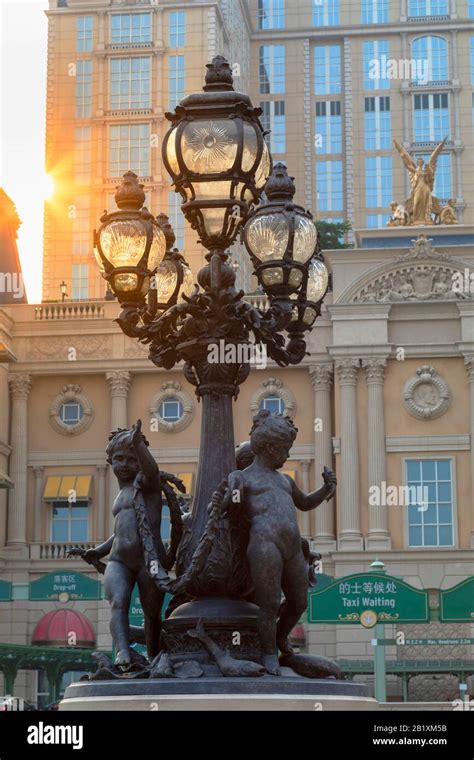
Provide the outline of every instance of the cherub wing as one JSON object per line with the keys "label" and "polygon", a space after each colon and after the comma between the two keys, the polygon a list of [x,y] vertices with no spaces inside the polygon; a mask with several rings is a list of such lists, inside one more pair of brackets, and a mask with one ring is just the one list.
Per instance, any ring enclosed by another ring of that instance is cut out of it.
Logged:
{"label": "cherub wing", "polygon": [[415,162],[407,151],[398,141],[394,139],[393,142],[402,159],[404,164],[410,173],[415,173],[417,168]]}
{"label": "cherub wing", "polygon": [[434,185],[435,172],[438,158],[442,151],[447,141],[447,136],[434,150],[430,158],[426,168],[427,179],[429,180],[430,184]]}

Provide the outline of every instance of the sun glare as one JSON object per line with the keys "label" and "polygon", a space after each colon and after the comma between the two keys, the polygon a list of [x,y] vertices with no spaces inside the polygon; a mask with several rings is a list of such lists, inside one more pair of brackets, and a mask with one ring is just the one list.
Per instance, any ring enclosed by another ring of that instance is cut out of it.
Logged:
{"label": "sun glare", "polygon": [[51,200],[55,192],[55,183],[53,177],[45,172],[41,184],[41,192],[42,198],[46,201]]}

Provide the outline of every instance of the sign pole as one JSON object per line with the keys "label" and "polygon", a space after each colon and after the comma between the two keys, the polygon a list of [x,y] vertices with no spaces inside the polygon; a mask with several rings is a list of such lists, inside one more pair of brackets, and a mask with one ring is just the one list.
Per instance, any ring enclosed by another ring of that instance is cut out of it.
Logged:
{"label": "sign pole", "polygon": [[377,623],[374,628],[374,638],[373,642],[375,647],[374,664],[375,694],[375,698],[379,703],[387,701],[386,696],[386,673],[385,650],[385,645],[378,642],[384,639],[384,631],[385,627],[383,623]]}

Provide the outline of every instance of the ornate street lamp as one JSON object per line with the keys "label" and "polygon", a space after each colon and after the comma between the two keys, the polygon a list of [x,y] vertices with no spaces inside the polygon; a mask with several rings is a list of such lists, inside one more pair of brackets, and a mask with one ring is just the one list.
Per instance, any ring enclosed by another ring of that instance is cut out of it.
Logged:
{"label": "ornate street lamp", "polygon": [[[207,66],[205,91],[187,96],[168,117],[173,123],[163,143],[163,160],[183,201],[182,210],[208,252],[193,289],[192,276],[181,254],[174,249],[174,234],[164,213],[155,219],[143,208],[144,194],[135,174],[128,172],[116,195],[119,211],[104,215],[95,237],[99,267],[124,308],[118,322],[124,333],[150,345],[150,358],[157,367],[171,369],[181,361],[186,379],[196,387],[196,395],[203,405],[199,465],[191,515],[187,521],[187,531],[177,554],[176,575],[184,574],[208,522],[208,506],[214,489],[235,467],[235,452],[232,402],[250,371],[250,364],[239,357],[230,362],[211,362],[209,349],[222,344],[239,348],[253,342],[265,344],[268,356],[282,366],[299,363],[305,356],[304,332],[314,323],[312,308],[318,309],[327,286],[327,272],[318,250],[316,230],[310,213],[293,203],[294,184],[281,163],[274,170],[259,118],[261,110],[253,107],[248,96],[234,91],[230,66],[220,55]],[[271,303],[265,312],[253,306],[235,288],[236,273],[225,252],[245,225],[244,239],[261,284]],[[265,188],[267,200],[255,209]]]}

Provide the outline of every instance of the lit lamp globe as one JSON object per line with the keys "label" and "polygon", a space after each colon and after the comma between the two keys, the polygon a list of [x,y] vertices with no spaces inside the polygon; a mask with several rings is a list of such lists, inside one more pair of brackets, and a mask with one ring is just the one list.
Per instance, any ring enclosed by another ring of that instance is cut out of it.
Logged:
{"label": "lit lamp globe", "polygon": [[173,113],[167,113],[165,117],[173,123],[164,139],[162,152],[164,164],[183,200],[182,211],[192,227],[198,232],[200,242],[209,250],[223,251],[233,243],[241,225],[247,217],[251,205],[258,202],[272,165],[270,154],[264,139],[264,131],[259,119],[261,108],[254,108],[247,94],[234,91],[231,67],[224,57],[216,56],[207,68],[203,92],[191,94],[182,100]]}
{"label": "lit lamp globe", "polygon": [[266,293],[274,300],[290,300],[296,298],[306,281],[309,263],[317,248],[317,232],[310,212],[293,203],[295,191],[294,178],[289,176],[285,165],[277,162],[265,186],[266,201],[259,206],[248,220],[244,230],[244,242],[254,265],[257,278]]}
{"label": "lit lamp globe", "polygon": [[294,306],[292,317],[292,324],[298,324],[300,329],[306,330],[310,329],[321,312],[322,302],[327,291],[329,282],[329,275],[322,256],[323,255],[319,254],[311,259],[308,267],[307,278],[307,282]]}
{"label": "lit lamp globe", "polygon": [[165,237],[166,243],[166,252],[153,277],[149,294],[151,299],[156,299],[153,305],[156,310],[165,310],[171,306],[184,301],[186,297],[190,297],[195,288],[193,274],[184,258],[177,249],[173,247],[176,239],[173,229],[166,214],[162,213],[157,216],[157,222]]}
{"label": "lit lamp globe", "polygon": [[150,288],[150,279],[165,254],[166,244],[164,233],[154,218],[143,205],[145,198],[142,185],[138,183],[138,176],[129,170],[123,177],[122,183],[117,189],[115,200],[119,210],[101,216],[101,226],[94,234],[94,252],[101,274],[107,281],[123,307],[143,305]]}

